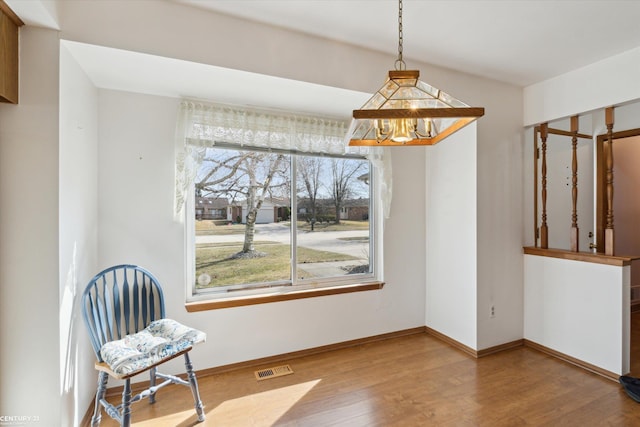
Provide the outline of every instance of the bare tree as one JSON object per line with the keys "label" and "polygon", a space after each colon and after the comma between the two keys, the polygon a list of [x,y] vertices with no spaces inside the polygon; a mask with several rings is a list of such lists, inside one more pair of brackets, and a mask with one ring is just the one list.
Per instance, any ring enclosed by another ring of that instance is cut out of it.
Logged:
{"label": "bare tree", "polygon": [[365,162],[357,160],[343,159],[333,159],[331,163],[332,179],[331,195],[335,209],[336,220],[335,218],[336,225],[340,223],[340,213],[344,203],[353,193],[353,184],[354,178],[357,178],[358,174],[365,170],[366,166]]}
{"label": "bare tree", "polygon": [[219,150],[210,150],[209,154],[203,161],[204,166],[201,170],[202,176],[196,183],[196,193],[201,195],[208,194],[225,197],[232,203],[240,201],[245,202],[247,207],[243,248],[237,256],[252,256],[257,254],[254,247],[255,225],[258,212],[267,197],[272,197],[280,187],[288,188],[288,164],[284,155],[278,154],[247,151]]}
{"label": "bare tree", "polygon": [[196,196],[199,197],[206,193],[228,196],[232,193],[232,200],[235,200],[236,193],[232,192],[230,187],[227,182],[238,173],[238,170],[247,157],[247,153],[240,152],[239,154],[229,156],[232,152],[224,152],[220,151],[219,155],[206,157],[203,161],[205,165],[203,176],[199,178],[195,184]]}
{"label": "bare tree", "polygon": [[311,216],[311,229],[314,230],[314,222],[317,217],[317,198],[321,183],[321,174],[323,158],[302,156],[298,158],[297,167],[297,171],[299,179],[303,186],[303,192],[307,195],[309,202],[309,208]]}
{"label": "bare tree", "polygon": [[[243,170],[249,180],[248,186],[246,190],[247,209],[245,235],[242,253],[250,253],[255,251],[253,244],[255,232],[255,225],[257,214],[270,190],[274,176],[281,171],[281,164],[284,163],[285,156],[281,154],[262,154],[254,153],[254,155],[249,157]],[[259,177],[259,171],[263,171],[263,176]]]}

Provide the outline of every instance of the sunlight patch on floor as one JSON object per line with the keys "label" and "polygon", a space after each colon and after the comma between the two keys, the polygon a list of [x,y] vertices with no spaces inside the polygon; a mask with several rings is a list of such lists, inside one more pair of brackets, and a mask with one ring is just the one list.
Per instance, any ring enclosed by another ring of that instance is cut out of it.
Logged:
{"label": "sunlight patch on floor", "polygon": [[196,423],[197,417],[195,410],[192,408],[185,411],[173,413],[168,415],[156,417],[141,421],[135,421],[135,409],[133,413],[133,421],[131,425],[134,427],[157,427],[194,426],[203,426],[214,425],[212,424],[207,424],[208,419],[203,423]]}
{"label": "sunlight patch on floor", "polygon": [[237,426],[250,426],[254,427],[271,426],[289,410],[313,388],[322,380],[316,380],[238,398],[226,401],[207,413],[207,421],[212,421],[214,425]]}
{"label": "sunlight patch on floor", "polygon": [[204,423],[195,423],[196,416],[194,409],[187,410],[156,418],[132,423],[136,427],[183,426],[267,427],[272,426],[312,389],[322,380],[319,379],[303,383],[263,392],[225,401],[213,409],[205,407],[206,419]]}

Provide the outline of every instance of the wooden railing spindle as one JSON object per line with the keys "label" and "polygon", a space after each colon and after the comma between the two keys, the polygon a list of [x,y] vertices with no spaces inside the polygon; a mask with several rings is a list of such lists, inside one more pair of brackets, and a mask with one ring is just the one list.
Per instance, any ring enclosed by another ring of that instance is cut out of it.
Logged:
{"label": "wooden railing spindle", "polygon": [[546,249],[548,248],[548,236],[547,213],[546,209],[547,195],[547,172],[546,155],[548,131],[548,123],[544,123],[540,125],[540,134],[542,143],[541,175],[541,180],[542,212],[540,232],[541,248]]}
{"label": "wooden railing spindle", "polygon": [[578,190],[577,186],[578,180],[577,142],[578,138],[577,136],[578,132],[578,116],[571,117],[572,146],[572,205],[571,228],[571,232],[570,236],[571,242],[571,251],[578,252],[579,250],[579,234],[577,208]]}
{"label": "wooden railing spindle", "polygon": [[613,184],[614,176],[613,167],[614,163],[613,154],[613,136],[614,114],[614,107],[609,107],[605,109],[605,121],[607,129],[607,148],[605,153],[606,159],[606,193],[607,207],[606,214],[605,237],[605,254],[612,256],[614,255],[614,227],[613,204],[614,188]]}
{"label": "wooden railing spindle", "polygon": [[538,162],[539,158],[538,139],[539,128],[536,127],[534,130],[533,159],[533,169],[534,173],[533,186],[534,186],[533,193],[533,206],[534,212],[533,216],[534,220],[534,246],[538,247],[539,232],[538,223]]}

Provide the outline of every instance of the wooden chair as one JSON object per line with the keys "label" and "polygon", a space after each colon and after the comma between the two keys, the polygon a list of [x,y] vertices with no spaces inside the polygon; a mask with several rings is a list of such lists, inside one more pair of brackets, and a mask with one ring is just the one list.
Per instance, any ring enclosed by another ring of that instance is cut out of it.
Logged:
{"label": "wooden chair", "polygon": [[[106,269],[94,276],[85,288],[82,298],[82,312],[97,359],[95,366],[99,373],[94,412],[91,422],[92,427],[100,425],[102,406],[110,417],[120,422],[121,426],[131,426],[131,404],[146,398],[153,404],[158,390],[169,384],[178,384],[190,387],[194,400],[198,421],[204,421],[205,417],[195,374],[188,354],[194,344],[204,341],[207,336],[202,332],[185,326],[165,317],[165,310],[163,292],[156,278],[146,270],[134,265],[118,265]],[[157,366],[180,355],[184,356],[187,380],[158,372]],[[116,407],[105,400],[105,393],[109,376],[124,381],[122,403]],[[149,371],[149,387],[132,397],[130,380],[134,375]],[[165,381],[156,385],[157,377]]]}

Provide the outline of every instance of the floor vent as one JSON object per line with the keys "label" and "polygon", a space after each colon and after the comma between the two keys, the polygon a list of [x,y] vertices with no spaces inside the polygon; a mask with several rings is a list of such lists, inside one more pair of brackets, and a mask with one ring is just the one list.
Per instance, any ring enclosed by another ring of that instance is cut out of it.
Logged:
{"label": "floor vent", "polygon": [[269,368],[257,371],[254,372],[256,379],[259,381],[271,378],[293,374],[293,371],[289,365],[285,365],[276,367]]}

